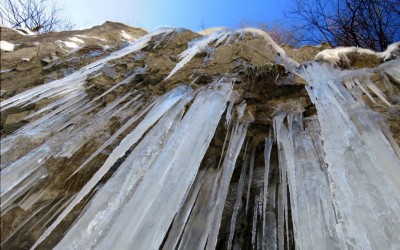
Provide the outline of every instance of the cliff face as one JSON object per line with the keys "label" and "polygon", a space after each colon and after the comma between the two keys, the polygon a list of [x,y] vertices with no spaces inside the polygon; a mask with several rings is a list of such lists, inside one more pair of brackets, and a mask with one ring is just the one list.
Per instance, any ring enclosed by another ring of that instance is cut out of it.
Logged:
{"label": "cliff face", "polygon": [[398,228],[400,205],[400,149],[400,64],[398,43],[381,53],[355,48],[304,47],[300,49],[277,46],[267,34],[255,29],[238,30],[214,29],[197,33],[183,29],[163,28],[148,34],[142,30],[111,22],[86,30],[65,32],[26,37],[13,30],[2,28],[2,40],[14,44],[13,51],[1,51],[1,245],[7,249],[35,248],[108,249],[189,249],[240,248],[282,249],[397,248],[400,241]]}

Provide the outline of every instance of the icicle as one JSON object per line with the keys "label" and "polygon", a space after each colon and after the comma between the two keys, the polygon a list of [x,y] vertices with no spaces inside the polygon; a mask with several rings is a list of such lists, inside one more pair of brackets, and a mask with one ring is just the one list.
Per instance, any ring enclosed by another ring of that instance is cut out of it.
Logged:
{"label": "icicle", "polygon": [[[76,248],[91,248],[95,246],[118,214],[137,188],[137,184],[143,177],[148,169],[160,153],[166,141],[175,129],[182,117],[182,109],[191,99],[193,95],[189,92],[180,102],[164,115],[121,165],[118,170],[108,182],[103,187],[93,199],[90,205],[81,217],[69,231],[62,241],[57,245],[62,248],[63,244],[72,245]],[[157,145],[151,145],[154,141],[160,142]]]}
{"label": "icicle", "polygon": [[[40,140],[48,137],[50,133],[54,130],[54,126],[58,126],[58,127],[66,121],[73,115],[77,115],[79,108],[88,108],[88,105],[84,105],[88,102],[84,100],[84,96],[80,95],[75,100],[61,106],[55,110],[49,113],[37,120],[28,124],[17,131],[12,135],[6,137],[1,140],[2,145],[1,150],[2,158],[1,160],[2,166],[6,166],[10,164],[17,159],[22,157],[24,154],[28,153],[25,148],[25,144],[21,144],[21,140],[27,138],[34,141],[40,141]],[[17,146],[18,144],[20,149],[17,154],[13,153],[11,150]],[[12,153],[13,157],[8,156],[9,151]]]}
{"label": "icicle", "polygon": [[391,77],[398,83],[400,83],[400,59],[395,59],[397,60],[392,60],[384,63],[379,66],[377,70],[378,72],[382,72],[387,74]]}
{"label": "icicle", "polygon": [[360,80],[356,78],[357,79],[353,79],[353,82],[364,92],[373,103],[376,103],[375,99],[372,96],[364,85],[363,86],[364,81],[360,81]]}
{"label": "icicle", "polygon": [[255,198],[254,208],[252,224],[252,228],[251,232],[252,236],[251,242],[252,242],[253,249],[256,249],[256,244],[255,239],[256,241],[257,225],[257,221],[258,211],[259,207],[260,195],[257,195]]}
{"label": "icicle", "polygon": [[[112,166],[116,160],[123,156],[128,149],[145,133],[147,129],[153,125],[162,115],[178,101],[179,101],[189,88],[184,86],[180,86],[155,101],[153,108],[149,112],[144,118],[142,122],[135,128],[135,130],[128,135],[123,139],[118,147],[112,152],[116,152],[110,155],[106,161],[103,166],[108,166],[108,168]],[[91,160],[107,146],[115,138],[127,128],[127,126],[123,126],[123,128],[116,132],[114,136],[105,143],[87,160],[71,175],[73,175],[77,172]],[[127,124],[131,124],[143,115],[144,111],[138,115],[132,118]]]}
{"label": "icicle", "polygon": [[285,235],[284,233],[285,229],[285,203],[287,202],[285,196],[286,198],[285,194],[286,192],[284,190],[285,188],[282,183],[279,184],[278,195],[278,210],[277,227],[278,249],[284,249]]}
{"label": "icicle", "polygon": [[171,77],[180,69],[187,63],[197,54],[201,52],[206,50],[207,46],[214,41],[219,39],[220,38],[225,36],[230,31],[222,30],[218,30],[209,35],[197,40],[193,41],[189,48],[182,52],[179,56],[181,60],[174,68],[166,78],[165,80],[169,79]]}
{"label": "icicle", "polygon": [[368,78],[364,80],[366,84],[368,87],[369,88],[384,102],[389,106],[391,106],[391,105],[388,100],[387,100],[385,96],[373,82]]}
{"label": "icicle", "polygon": [[206,175],[208,176],[211,171],[204,170],[200,170],[197,176],[189,195],[181,209],[174,220],[166,242],[162,248],[166,250],[172,249],[176,249],[179,240],[185,227],[189,217],[193,209],[194,204],[198,196],[204,180]]}
{"label": "icicle", "polygon": [[232,249],[232,241],[235,233],[236,223],[237,216],[242,204],[242,197],[247,168],[248,161],[247,160],[247,153],[245,149],[244,153],[245,157],[244,156],[243,164],[238,184],[236,198],[235,202],[232,216],[231,220],[230,231],[228,242],[228,250]]}
{"label": "icicle", "polygon": [[[264,165],[265,169],[264,169],[263,190],[263,211],[262,209],[263,219],[262,227],[263,229],[263,238],[265,238],[267,233],[266,222],[267,218],[266,214],[267,204],[268,192],[269,178],[270,158],[273,143],[272,136],[272,132],[270,129],[269,137],[265,139],[264,160]],[[265,242],[263,239],[263,249],[266,249]]]}
{"label": "icicle", "polygon": [[[78,172],[84,167],[99,154],[108,146],[121,134],[129,128],[134,123],[149,111],[155,104],[155,102],[153,102],[143,110],[139,113],[130,118],[127,122],[126,121],[122,127],[120,128],[105,142],[87,159],[68,177],[68,179],[70,178]],[[141,108],[138,105],[134,110],[136,111],[137,108]]]}
{"label": "icicle", "polygon": [[[225,105],[231,93],[232,84],[220,84],[213,89],[208,89],[199,93],[188,111],[174,133],[169,139],[159,156],[147,172],[135,193],[118,216],[104,239],[100,244],[99,248],[128,248],[134,246],[141,249],[153,249],[159,247],[176,213],[180,210],[180,205],[196,174],[200,163],[210,142],[221,116],[225,109]],[[159,213],[159,207],[163,207],[163,213]],[[159,181],[159,185],[154,185],[155,181]]]}
{"label": "icicle", "polygon": [[18,225],[18,227],[12,231],[10,235],[9,234],[7,238],[4,238],[3,239],[4,235],[2,235],[2,241],[0,246],[4,248],[4,244],[7,243],[10,238],[14,235],[24,226],[35,216],[52,203],[50,202],[52,201],[47,201],[34,211]]}
{"label": "icicle", "polygon": [[[62,203],[62,205],[49,217],[44,217],[43,219],[47,218],[47,220],[43,223],[41,229],[40,227],[39,231],[42,231],[44,227],[50,223],[66,206],[73,200],[75,196],[73,194],[73,196],[69,198],[69,199]],[[32,229],[34,228],[33,226]],[[37,224],[39,224],[38,222]]]}
{"label": "icicle", "polygon": [[[282,115],[274,119],[274,124],[277,128],[277,142],[280,149],[279,162],[282,167],[286,168],[288,179],[293,227],[294,237],[296,246],[300,249],[307,249],[312,248],[317,245],[324,249],[335,249],[340,248],[340,242],[336,234],[335,226],[334,211],[332,208],[329,190],[329,186],[319,159],[316,155],[317,151],[314,147],[311,137],[303,129],[301,114],[291,114],[292,119],[292,129],[287,129],[283,123]],[[313,131],[319,128],[312,128]],[[308,222],[312,220],[312,225]]]}
{"label": "icicle", "polygon": [[249,173],[248,184],[246,196],[246,207],[245,211],[247,215],[248,208],[249,206],[250,192],[253,178],[254,164],[255,156],[255,152],[256,148],[254,147],[251,152],[250,167]]}
{"label": "icicle", "polygon": [[226,112],[226,123],[227,127],[229,127],[232,116],[232,110],[234,103],[235,102],[231,101],[230,100],[227,111]]}
{"label": "icicle", "polygon": [[[288,217],[287,184],[287,166],[286,159],[284,155],[284,152],[282,148],[280,137],[280,132],[283,121],[286,115],[284,114],[280,114],[274,118],[273,122],[274,126],[275,137],[277,138],[278,153],[279,159],[279,181],[280,179],[278,194],[278,249],[284,249],[285,241],[286,238],[284,232],[288,230]],[[288,134],[286,138],[289,138]],[[288,142],[286,145],[290,145]]]}
{"label": "icicle", "polygon": [[[363,93],[365,93],[368,97],[373,103],[376,103],[375,99],[372,96],[368,90],[368,88],[374,92],[378,97],[380,99],[389,106],[391,106],[391,105],[385,96],[382,92],[371,80],[369,74],[370,73],[365,70],[358,70],[361,71],[356,73],[352,72],[348,73],[346,71],[344,72],[340,72],[342,73],[341,77],[344,78],[343,81],[345,85],[349,90],[352,89],[353,85],[355,85],[361,89]],[[355,75],[352,79],[348,79],[346,75]],[[352,91],[351,93],[357,100],[357,95],[356,97]],[[357,91],[356,94],[358,94]]]}
{"label": "icicle", "polygon": [[203,249],[206,244],[209,231],[211,226],[213,213],[212,212],[215,205],[217,199],[218,189],[218,179],[222,170],[220,169],[209,168],[198,197],[196,201],[186,226],[178,249]]}
{"label": "icicle", "polygon": [[[166,112],[190,90],[189,87],[181,86],[164,95],[158,99],[153,107],[138,126],[120,142],[120,143],[113,151],[104,163],[102,167],[98,170],[89,182],[84,186],[71,203],[58,217],[56,221],[51,225],[37,241],[32,248],[36,248],[51,232],[73,208],[86,196],[104,175],[114,164],[118,159],[124,155],[127,150],[138,141],[149,128]],[[122,132],[124,130],[116,132],[117,134]]]}
{"label": "icicle", "polygon": [[[400,198],[392,194],[400,191],[400,177],[398,169],[400,165],[400,160],[397,156],[379,127],[371,117],[373,112],[360,106],[341,84],[336,70],[330,66],[313,63],[304,69],[303,75],[313,88],[308,88],[309,95],[313,97],[317,109],[325,154],[325,160],[328,165],[328,174],[332,196],[332,201],[334,205],[338,222],[335,228],[339,237],[343,237],[345,242],[355,248],[370,249],[389,249],[398,248],[400,240],[398,232],[398,225],[400,221],[400,216],[396,211],[400,210]],[[336,90],[324,87],[324,83],[329,81],[336,85]],[[340,91],[343,97],[336,96],[335,91]]]}
{"label": "icicle", "polygon": [[[79,90],[75,90],[77,91],[73,91],[65,96],[66,97],[59,99],[61,100],[56,101],[49,105],[48,105],[41,109],[31,114],[24,118],[25,119],[30,119],[38,115],[47,111],[65,104],[68,103],[79,95]],[[84,97],[84,95],[82,95],[80,96]]]}
{"label": "icicle", "polygon": [[44,156],[39,154],[34,158],[29,158],[29,161],[25,161],[23,158],[23,164],[15,165],[19,167],[10,166],[11,170],[1,173],[1,212],[17,199],[28,190],[31,188],[43,178],[47,176],[47,171],[40,166],[40,162]]}
{"label": "icicle", "polygon": [[116,89],[117,88],[126,84],[130,82],[135,78],[137,74],[132,74],[132,75],[128,77],[120,82],[116,84],[103,93],[92,100],[92,102],[94,102],[105,96],[109,93]]}
{"label": "icicle", "polygon": [[35,203],[45,195],[48,191],[47,189],[44,189],[32,194],[28,193],[17,205],[25,211],[29,210]]}
{"label": "icicle", "polygon": [[220,181],[220,186],[218,194],[218,199],[213,212],[214,214],[211,227],[209,234],[206,249],[214,249],[216,245],[217,241],[218,234],[220,226],[223,209],[228,191],[229,185],[235,165],[236,160],[242,146],[245,137],[247,132],[248,124],[247,122],[243,123],[240,123],[240,119],[242,118],[245,105],[238,106],[238,118],[236,122],[232,132],[230,141],[224,161],[222,166],[223,172]]}
{"label": "icicle", "polygon": [[[49,215],[50,217],[50,219],[54,217],[56,213],[52,215],[54,216],[50,216],[57,207],[68,197],[66,196],[65,196],[60,199],[53,205],[47,211],[33,226],[32,225],[28,231],[28,232],[33,230],[39,224],[44,220],[47,219],[49,219]],[[58,211],[57,209],[56,211]]]}
{"label": "icicle", "polygon": [[62,79],[51,82],[26,91],[1,102],[0,104],[1,112],[12,107],[36,102],[41,99],[57,95],[62,92],[65,94],[75,91],[82,87],[88,75],[102,68],[108,61],[113,60],[142,49],[147,46],[149,42],[153,37],[161,34],[165,35],[174,31],[174,29],[166,28],[161,28],[138,39],[132,44],[118,51],[111,53],[110,55],[91,64],[86,66]]}
{"label": "icicle", "polygon": [[278,249],[277,234],[277,216],[276,218],[277,213],[275,212],[276,208],[276,189],[278,186],[278,180],[274,179],[273,178],[269,184],[268,191],[268,196],[267,205],[270,209],[263,215],[266,217],[266,224],[264,237],[263,242],[265,243],[265,247],[262,249],[269,249],[273,250]]}
{"label": "icicle", "polygon": [[[79,102],[57,114],[57,110],[26,126],[21,129],[14,134],[7,137],[2,140],[2,165],[8,166],[1,171],[1,186],[2,190],[1,195],[2,200],[1,207],[2,210],[21,195],[21,194],[34,185],[42,178],[47,175],[47,171],[43,166],[50,157],[69,157],[75,152],[80,149],[89,138],[87,135],[91,135],[100,130],[103,129],[103,125],[110,116],[117,115],[114,111],[120,103],[126,100],[132,93],[128,93],[115,100],[96,114],[87,114],[96,107],[88,104],[81,107]],[[14,147],[20,144],[22,140],[29,141],[32,143],[19,145],[15,152]],[[66,129],[70,124],[78,124],[70,127]],[[54,115],[54,119],[50,117]],[[68,136],[69,140],[65,140]]]}

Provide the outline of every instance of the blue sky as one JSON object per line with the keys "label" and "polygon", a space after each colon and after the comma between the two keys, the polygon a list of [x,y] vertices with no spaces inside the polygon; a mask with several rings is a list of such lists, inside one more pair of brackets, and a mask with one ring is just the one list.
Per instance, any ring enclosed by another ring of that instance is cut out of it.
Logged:
{"label": "blue sky", "polygon": [[108,20],[121,22],[133,26],[142,27],[150,31],[158,27],[164,26],[182,27],[200,31],[202,24],[207,28],[221,26],[236,28],[244,20],[256,24],[261,21],[262,22],[272,23],[276,22],[285,23],[284,18],[283,11],[289,8],[293,0],[252,0],[248,1],[226,0],[195,0],[193,1],[185,0],[108,0],[104,1],[96,0],[61,0],[61,6],[65,15],[70,17],[71,21],[76,24],[76,28],[80,29],[94,26],[102,23]]}

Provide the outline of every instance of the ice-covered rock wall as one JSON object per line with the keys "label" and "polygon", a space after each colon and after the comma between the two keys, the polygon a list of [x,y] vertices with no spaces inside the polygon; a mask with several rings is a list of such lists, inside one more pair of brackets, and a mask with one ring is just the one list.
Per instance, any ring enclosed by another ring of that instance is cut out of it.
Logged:
{"label": "ice-covered rock wall", "polygon": [[[43,67],[39,77],[58,72],[53,80],[28,88],[9,87],[20,63],[1,73],[6,82],[0,106],[2,118],[1,157],[1,247],[7,249],[314,249],[400,249],[400,150],[398,145],[400,137],[400,61],[391,54],[396,43],[384,57],[378,54],[369,67],[359,67],[350,60],[364,56],[362,51],[347,50],[345,64],[341,64],[339,54],[337,60],[299,62],[287,55],[298,53],[289,48],[283,49],[272,41],[268,34],[254,29],[235,30],[217,29],[203,35],[182,29],[164,28],[134,39],[125,30],[119,34],[130,41],[122,49],[96,54],[86,61],[87,55],[73,51]],[[318,60],[335,52],[330,49],[317,55]],[[70,69],[76,60],[84,64],[77,70]],[[23,61],[28,71],[35,62]],[[323,48],[313,48],[312,53],[317,54]],[[79,43],[82,35],[70,41]],[[66,67],[73,71],[65,74]]]}

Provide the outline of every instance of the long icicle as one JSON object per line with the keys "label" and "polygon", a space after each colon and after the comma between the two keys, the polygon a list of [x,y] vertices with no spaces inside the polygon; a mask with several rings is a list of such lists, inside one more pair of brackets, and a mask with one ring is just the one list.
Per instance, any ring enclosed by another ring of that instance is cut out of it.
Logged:
{"label": "long icicle", "polygon": [[[230,95],[232,87],[231,83],[216,84],[212,89],[207,89],[199,93],[188,111],[177,128],[175,133],[171,136],[163,150],[144,177],[136,192],[120,214],[99,246],[101,248],[113,247],[117,248],[136,247],[142,249],[149,249],[159,248],[175,215],[179,210],[184,199],[197,173],[199,166],[214,133],[221,116],[225,109],[225,105]],[[160,185],[154,186],[154,180],[161,180]],[[164,207],[164,213],[159,213],[159,207]]]}
{"label": "long icicle", "polygon": [[[85,212],[68,232],[66,236],[60,241],[57,247],[62,248],[72,245],[76,248],[92,248],[100,239],[108,228],[113,223],[115,218],[134,193],[140,181],[148,170],[151,165],[160,153],[166,142],[177,127],[182,118],[184,108],[193,97],[193,92],[189,91],[182,99],[167,112],[147,134],[120,166],[114,175],[98,192],[92,200]],[[155,141],[160,142],[155,145],[151,145]],[[92,228],[89,232],[85,228]]]}
{"label": "long icicle", "polygon": [[246,105],[243,102],[238,108],[238,114],[237,120],[232,133],[226,156],[222,165],[223,172],[221,177],[219,190],[217,202],[215,206],[213,211],[214,215],[211,227],[208,238],[206,249],[213,249],[216,247],[221,220],[224,206],[228,191],[229,185],[235,165],[237,157],[239,153],[246,135],[248,126],[248,122],[241,122]]}
{"label": "long icicle", "polygon": [[168,237],[163,247],[163,249],[167,250],[172,249],[176,249],[176,247],[188,220],[191,213],[193,209],[194,204],[196,201],[203,183],[207,176],[211,174],[211,170],[200,170],[193,185],[189,195],[185,202],[184,206],[181,209],[174,220],[172,227],[168,235]]}
{"label": "long icicle", "polygon": [[241,172],[237,188],[237,193],[235,202],[232,216],[231,220],[230,231],[228,241],[228,248],[226,249],[230,250],[232,247],[232,242],[235,232],[236,224],[236,220],[240,209],[242,204],[242,197],[244,185],[248,163],[248,158],[246,150],[247,144],[245,147],[244,153],[245,157],[244,158]]}
{"label": "long icicle", "polygon": [[273,142],[272,137],[272,130],[270,130],[269,137],[265,139],[264,158],[264,165],[265,169],[264,170],[263,191],[263,212],[262,210],[263,217],[263,221],[262,225],[263,233],[262,231],[263,237],[263,249],[266,249],[266,243],[265,241],[267,229],[266,226],[266,211],[267,207],[268,189],[269,179],[270,159]]}
{"label": "long icicle", "polygon": [[248,210],[249,205],[250,193],[253,177],[254,166],[255,152],[256,148],[254,147],[251,152],[250,165],[249,176],[248,180],[248,184],[246,196],[246,207],[245,209],[246,215]]}
{"label": "long icicle", "polygon": [[184,94],[189,90],[187,87],[179,87],[159,98],[151,111],[146,116],[143,120],[131,133],[127,135],[113,151],[101,168],[97,171],[90,181],[84,186],[75,198],[68,206],[58,217],[54,223],[45,231],[32,247],[33,250],[46,238],[63,219],[93,188],[104,175],[120,157],[122,157],[128,149],[138,141],[147,130],[149,128],[169,109],[177,102],[181,99]]}
{"label": "long icicle", "polygon": [[376,121],[377,114],[365,107],[361,107],[342,84],[337,70],[325,64],[321,65],[313,63],[303,69],[302,73],[310,86],[307,90],[317,109],[319,122],[321,127],[321,136],[325,153],[325,160],[328,165],[327,173],[329,178],[332,197],[338,223],[335,227],[339,236],[344,238],[344,242],[352,242],[353,247],[367,249],[391,249],[399,247],[400,237],[398,233],[398,225],[400,221],[400,216],[396,211],[400,210],[400,198],[392,193],[400,193],[400,175],[398,169],[400,165],[400,160]]}

